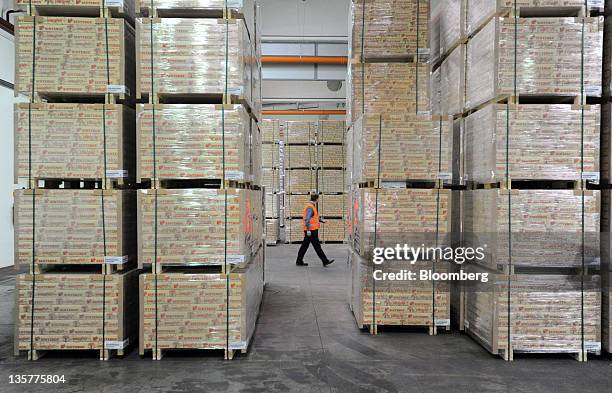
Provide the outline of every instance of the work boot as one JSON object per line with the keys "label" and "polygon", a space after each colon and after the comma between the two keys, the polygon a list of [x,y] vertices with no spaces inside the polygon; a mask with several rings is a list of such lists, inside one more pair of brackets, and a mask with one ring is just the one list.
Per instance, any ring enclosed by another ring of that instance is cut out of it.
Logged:
{"label": "work boot", "polygon": [[323,262],[323,267],[325,267],[331,264],[336,260],[332,259],[330,260],[329,260],[325,262]]}
{"label": "work boot", "polygon": [[308,263],[306,263],[302,261],[296,261],[296,266],[308,266]]}

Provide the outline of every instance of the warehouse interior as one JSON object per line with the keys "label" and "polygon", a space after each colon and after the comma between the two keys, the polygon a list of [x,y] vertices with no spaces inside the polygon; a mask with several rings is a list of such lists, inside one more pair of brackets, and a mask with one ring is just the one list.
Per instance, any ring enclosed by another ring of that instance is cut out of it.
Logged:
{"label": "warehouse interior", "polygon": [[[612,3],[601,0],[159,0],[0,0],[0,109],[4,122],[0,167],[0,329],[0,392],[542,392],[611,391],[612,381],[611,223],[612,219]],[[296,266],[301,242],[316,237],[332,265],[324,266],[311,244],[304,259],[308,266]]]}

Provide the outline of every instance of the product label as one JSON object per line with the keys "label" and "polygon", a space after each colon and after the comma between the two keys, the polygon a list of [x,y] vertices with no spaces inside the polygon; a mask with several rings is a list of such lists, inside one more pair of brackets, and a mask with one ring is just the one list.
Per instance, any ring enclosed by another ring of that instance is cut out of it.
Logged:
{"label": "product label", "polygon": [[468,320],[464,320],[464,328],[469,329],[469,327],[470,325]]}
{"label": "product label", "polygon": [[243,255],[227,255],[226,259],[228,264],[240,264],[244,262],[245,260],[245,256]]}
{"label": "product label", "polygon": [[406,183],[404,182],[383,182],[382,184],[382,188],[389,189],[402,189],[406,187]]}
{"label": "product label", "polygon": [[225,172],[225,179],[228,180],[242,180],[244,177],[244,173],[241,171],[235,171],[231,170],[230,172],[229,170]]}
{"label": "product label", "polygon": [[104,264],[120,265],[124,264],[128,262],[128,256],[126,255],[124,256],[105,256],[104,259]]}
{"label": "product label", "polygon": [[243,1],[241,0],[226,0],[226,4],[225,6],[229,8],[242,8],[243,4]]}
{"label": "product label", "polygon": [[582,178],[583,180],[587,180],[598,181],[599,179],[599,172],[582,172]]}
{"label": "product label", "polygon": [[126,178],[128,175],[128,171],[126,170],[106,170],[106,176],[110,178]]}
{"label": "product label", "polygon": [[597,342],[587,341],[584,344],[585,348],[587,351],[596,352],[600,352],[601,350],[601,342]]}
{"label": "product label", "polygon": [[109,84],[108,86],[107,84],[107,93],[116,94],[125,93],[126,95],[129,91],[125,85],[113,85]]}
{"label": "product label", "polygon": [[452,173],[448,172],[439,172],[437,175],[437,179],[445,181],[451,181],[452,179]]}
{"label": "product label", "polygon": [[435,321],[434,321],[436,326],[450,326],[450,319],[435,319]]}
{"label": "product label", "polygon": [[123,341],[118,341],[106,340],[104,346],[106,349],[115,350],[122,349],[126,348],[129,344],[129,339],[127,339]]}
{"label": "product label", "polygon": [[123,0],[104,0],[104,3],[106,7],[123,7]]}
{"label": "product label", "polygon": [[237,341],[239,342],[234,342],[229,344],[229,349],[235,350],[242,349],[246,349],[247,347],[247,342],[245,341]]}
{"label": "product label", "polygon": [[242,88],[240,87],[228,87],[226,92],[228,93],[226,94],[230,94],[241,95],[242,93]]}

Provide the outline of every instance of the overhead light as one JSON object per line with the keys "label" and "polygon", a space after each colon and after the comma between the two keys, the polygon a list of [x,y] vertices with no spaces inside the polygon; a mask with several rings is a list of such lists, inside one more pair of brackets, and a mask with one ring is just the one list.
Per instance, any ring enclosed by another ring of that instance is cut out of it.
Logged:
{"label": "overhead light", "polygon": [[335,92],[339,91],[342,86],[342,81],[338,80],[328,80],[327,83],[327,88],[331,91]]}

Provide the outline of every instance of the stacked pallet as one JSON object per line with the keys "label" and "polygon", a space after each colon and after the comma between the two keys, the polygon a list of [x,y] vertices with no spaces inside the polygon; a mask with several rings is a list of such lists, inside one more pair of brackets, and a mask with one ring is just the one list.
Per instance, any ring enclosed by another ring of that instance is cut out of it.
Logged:
{"label": "stacked pallet", "polygon": [[228,275],[217,273],[170,272],[158,274],[144,274],[140,276],[140,315],[141,319],[139,344],[141,354],[149,350],[160,353],[168,349],[216,349],[225,350],[227,358],[232,358],[234,351],[246,352],[253,335],[263,292],[263,250],[259,249],[248,266],[236,270]]}
{"label": "stacked pallet", "polygon": [[282,197],[280,179],[279,174],[281,170],[281,165],[284,161],[280,154],[283,149],[283,144],[280,136],[281,130],[281,124],[279,120],[261,120],[262,143],[263,185],[266,191],[265,198],[265,212],[266,244],[271,245],[277,244],[279,240],[279,229],[280,203]]}
{"label": "stacked pallet", "polygon": [[261,167],[274,170],[274,159],[268,160],[269,148],[262,149],[262,136],[258,120],[260,116],[260,79],[259,38],[245,11],[218,1],[160,1],[138,4],[142,17],[137,20],[137,97],[149,100],[147,104],[139,104],[137,108],[138,152],[138,179],[151,188],[138,190],[138,260],[140,269],[151,266],[151,273],[141,276],[140,354],[151,351],[154,359],[159,360],[167,349],[223,349],[228,359],[238,350],[245,352],[251,339],[263,289],[262,245],[264,238],[264,192],[261,188],[263,177],[270,177]]}
{"label": "stacked pallet", "polygon": [[[284,123],[285,143],[285,170],[286,193],[284,197],[284,211],[285,241],[290,242],[300,242],[303,238],[303,208],[310,199],[309,193],[319,193],[318,207],[320,216],[324,218],[326,222],[322,224],[319,237],[324,242],[340,242],[344,240],[344,208],[340,207],[338,202],[343,203],[345,158],[344,143],[344,121],[321,120],[317,122],[298,122],[288,121]],[[323,204],[323,200],[330,201],[329,207]]]}
{"label": "stacked pallet", "polygon": [[[351,58],[347,82],[348,122],[350,126],[346,138],[351,143],[344,149],[349,164],[347,177],[350,181],[347,200],[350,243],[353,255],[351,259],[352,279],[352,307],[359,327],[368,327],[375,334],[379,325],[407,325],[428,327],[431,334],[435,334],[438,326],[449,326],[449,293],[436,282],[429,280],[400,280],[392,283],[384,279],[372,279],[372,255],[376,247],[393,247],[397,244],[422,244],[433,245],[438,238],[445,238],[450,230],[450,190],[446,190],[443,183],[452,181],[453,122],[449,116],[432,116],[430,101],[428,51],[423,49],[428,43],[428,37],[435,41],[434,56],[438,56],[440,39],[423,20],[429,13],[430,2],[413,0],[387,7],[385,19],[376,20],[378,14],[365,18],[362,27],[355,27],[359,21],[354,18],[353,32],[360,32],[358,37],[352,36],[352,43],[359,42],[364,49]],[[371,19],[383,25],[389,20],[404,22],[392,25],[397,33],[390,35],[389,40],[398,39],[396,48],[403,48],[402,56],[380,55],[389,53],[385,38],[380,37]],[[393,272],[410,269],[411,263],[387,260],[381,265],[383,270]],[[319,180],[324,188],[335,181],[333,175]],[[442,19],[441,8],[435,8],[436,22]],[[404,41],[399,37],[412,35],[416,38]],[[424,270],[428,265],[423,260],[419,262]],[[355,1],[355,11],[361,9]]]}
{"label": "stacked pallet", "polygon": [[18,276],[16,281],[15,352],[26,351],[31,359],[39,358],[42,350],[99,350],[101,360],[109,359],[112,350],[121,355],[135,339],[135,296],[137,271],[129,269],[136,263],[136,193],[129,188],[136,176],[135,153],[134,110],[127,105],[114,102],[127,101],[134,88],[134,61],[133,4],[107,6],[102,2],[79,2],[51,1],[28,3],[30,16],[19,17],[16,23],[16,58],[15,93],[25,95],[30,102],[17,104],[14,109],[15,181],[22,189],[14,191],[15,209],[15,265],[29,267],[29,272]]}
{"label": "stacked pallet", "polygon": [[[588,182],[599,181],[600,169],[600,105],[587,105],[587,99],[601,97],[603,17],[590,17],[604,6],[602,2],[520,0],[516,2],[470,0],[460,1],[442,1],[436,17],[439,30],[438,57],[432,66],[432,107],[435,114],[454,117],[454,149],[455,175],[469,186],[456,200],[462,205],[461,238],[466,246],[485,247],[485,258],[468,268],[489,273],[490,281],[461,287],[459,311],[460,326],[491,352],[511,360],[514,352],[549,352],[572,353],[584,361],[588,352],[599,352],[601,340],[599,327],[601,298],[598,276],[576,275],[576,271],[596,267],[600,264],[599,236],[601,215],[600,192],[585,189]],[[449,12],[452,23],[441,22]]]}

